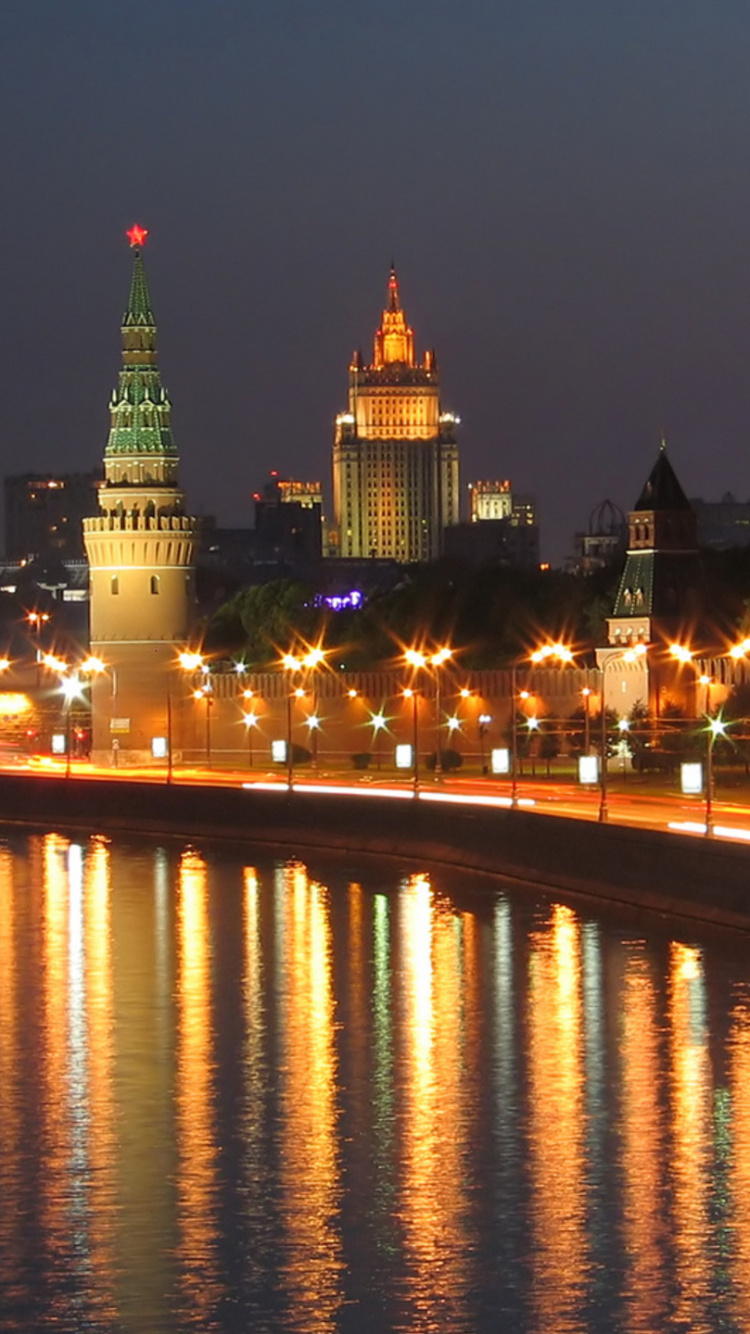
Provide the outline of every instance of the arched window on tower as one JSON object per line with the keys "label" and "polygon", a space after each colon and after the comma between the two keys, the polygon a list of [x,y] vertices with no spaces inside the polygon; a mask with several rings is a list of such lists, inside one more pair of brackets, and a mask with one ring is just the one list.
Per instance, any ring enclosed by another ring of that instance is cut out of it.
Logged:
{"label": "arched window on tower", "polygon": [[112,575],[110,581],[110,590],[112,595],[119,595],[119,580],[117,575]]}
{"label": "arched window on tower", "polygon": [[156,575],[152,575],[150,578],[150,591],[152,595],[158,595],[160,591],[160,578]]}

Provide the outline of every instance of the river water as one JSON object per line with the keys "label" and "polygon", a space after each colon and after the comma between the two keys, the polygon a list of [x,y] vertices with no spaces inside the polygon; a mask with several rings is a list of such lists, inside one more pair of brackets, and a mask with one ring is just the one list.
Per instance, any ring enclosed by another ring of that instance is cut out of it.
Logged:
{"label": "river water", "polygon": [[372,860],[300,859],[186,844],[10,835],[0,842],[0,1329],[87,1332],[267,1331],[282,1334],[401,1331],[530,1334],[746,1331],[750,1326],[750,957],[746,937],[648,916],[617,914],[493,880]]}

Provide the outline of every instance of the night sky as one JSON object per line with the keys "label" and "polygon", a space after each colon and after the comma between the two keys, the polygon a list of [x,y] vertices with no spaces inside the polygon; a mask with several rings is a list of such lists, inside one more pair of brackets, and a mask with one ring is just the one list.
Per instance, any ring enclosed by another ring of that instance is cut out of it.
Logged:
{"label": "night sky", "polygon": [[559,562],[598,501],[607,497],[629,509],[655,459],[663,427],[675,468],[689,495],[750,497],[750,7],[745,0],[554,0],[347,0],[156,0],[140,5],[93,0],[4,0],[0,9],[0,76],[3,276],[0,470],[86,469],[99,464],[106,440],[108,399],[119,368],[119,326],[132,266],[124,231],[136,220],[151,230],[145,259],[159,330],[160,367],[174,404],[173,421],[190,508],[236,526],[251,521],[250,497],[271,468],[329,484],[333,416],[346,405],[347,365],[356,345],[369,357],[393,255],[419,350],[437,348],[444,407],[461,415],[462,479],[510,476],[516,489],[537,495],[544,555]]}

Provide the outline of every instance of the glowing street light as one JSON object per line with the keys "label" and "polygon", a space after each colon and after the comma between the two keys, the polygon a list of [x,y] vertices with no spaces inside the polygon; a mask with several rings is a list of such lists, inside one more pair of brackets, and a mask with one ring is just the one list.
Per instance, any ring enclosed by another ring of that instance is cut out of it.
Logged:
{"label": "glowing street light", "polygon": [[206,756],[206,767],[211,768],[211,710],[213,705],[212,688],[210,680],[206,679],[205,683],[200,687],[193,690],[193,698],[197,701],[204,699],[206,704],[206,740],[205,744]]}
{"label": "glowing street light", "polygon": [[381,733],[387,729],[387,719],[385,715],[381,710],[378,714],[371,714],[370,723],[373,729],[373,743],[375,751],[377,769],[381,770],[381,748],[380,739]]}
{"label": "glowing street light", "polygon": [[259,720],[255,712],[251,711],[243,714],[243,722],[246,728],[247,739],[248,743],[248,762],[249,768],[253,768],[253,737],[254,731],[259,725]]}
{"label": "glowing street light", "polygon": [[631,664],[640,660],[648,651],[648,647],[644,642],[639,642],[623,652],[612,658],[603,661],[600,668],[601,688],[600,730],[601,736],[600,775],[600,803],[598,819],[603,823],[608,819],[607,755],[606,688],[606,673],[609,668],[623,662]]}
{"label": "glowing street light", "polygon": [[414,794],[417,795],[419,783],[418,756],[418,699],[417,692],[411,688],[406,687],[403,691],[403,698],[412,700],[412,727],[413,737],[412,742],[413,780]]}
{"label": "glowing street light", "polygon": [[441,667],[453,657],[453,650],[448,646],[444,646],[431,653],[427,654],[415,649],[405,649],[404,656],[406,662],[416,670],[428,668],[434,668],[435,690],[435,713],[436,747],[434,775],[435,782],[440,782],[443,776],[441,734]]}
{"label": "glowing street light", "polygon": [[[319,645],[311,647],[300,653],[287,652],[281,655],[280,664],[283,670],[290,674],[290,687],[287,694],[287,780],[290,791],[293,784],[293,751],[292,742],[293,720],[293,699],[303,699],[306,692],[300,685],[294,687],[295,675],[305,670],[313,671],[324,663],[326,655],[325,651]],[[311,716],[316,716],[315,707],[315,699],[313,694],[313,712]],[[317,737],[314,750],[317,764]]]}
{"label": "glowing street light", "polygon": [[706,780],[705,803],[705,833],[708,838],[713,836],[713,789],[714,785],[713,770],[713,748],[717,738],[726,736],[726,725],[720,717],[709,718],[706,730]]}
{"label": "glowing street light", "polygon": [[198,671],[204,666],[204,658],[203,654],[197,651],[182,651],[178,656],[178,660],[181,668],[186,671]]}

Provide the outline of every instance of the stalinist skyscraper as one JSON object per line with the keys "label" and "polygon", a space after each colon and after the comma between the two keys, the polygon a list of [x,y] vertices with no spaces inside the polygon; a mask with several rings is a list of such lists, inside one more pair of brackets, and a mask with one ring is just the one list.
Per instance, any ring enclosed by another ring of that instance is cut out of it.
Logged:
{"label": "stalinist skyscraper", "polygon": [[130,295],[122,323],[122,369],[110,402],[110,431],[104,455],[105,480],[99,490],[100,515],[84,520],[84,541],[90,568],[91,652],[105,663],[105,671],[93,683],[93,753],[100,762],[121,752],[133,763],[150,759],[153,738],[167,736],[167,702],[178,651],[185,647],[195,600],[194,573],[196,521],[184,513],[184,496],[178,485],[178,457],[170,422],[171,407],[157,367],[156,331],[141,253],[147,232],[135,226],[128,234],[134,254]]}
{"label": "stalinist skyscraper", "polygon": [[337,417],[333,450],[333,483],[335,522],[339,532],[340,556],[392,558],[404,562],[428,561],[441,553],[443,528],[459,522],[459,465],[455,415],[441,411],[437,365],[434,353],[426,352],[421,363],[416,360],[413,332],[402,309],[396,272],[392,267],[388,287],[388,303],[375,336],[372,364],[364,365],[361,353],[356,353],[349,369],[348,410]]}

